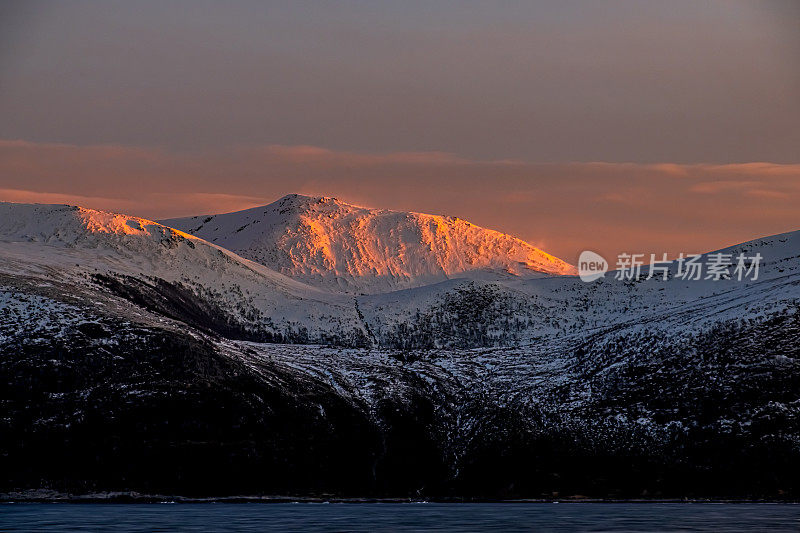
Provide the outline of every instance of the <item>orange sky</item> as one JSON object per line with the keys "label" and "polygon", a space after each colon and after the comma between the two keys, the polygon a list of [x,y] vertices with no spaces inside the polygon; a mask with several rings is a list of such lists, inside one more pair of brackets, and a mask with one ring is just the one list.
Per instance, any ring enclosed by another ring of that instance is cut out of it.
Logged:
{"label": "orange sky", "polygon": [[592,249],[611,257],[621,252],[650,253],[702,252],[765,235],[800,229],[800,164],[753,163],[720,165],[637,164],[631,163],[537,163],[465,159],[444,152],[367,154],[326,150],[308,146],[254,146],[187,152],[119,146],[81,146],[0,140],[0,200],[20,202],[67,203],[155,218],[231,211],[268,203],[290,192],[334,196],[359,205],[457,216],[487,227],[514,234],[572,263],[582,249]]}
{"label": "orange sky", "polygon": [[66,202],[154,218],[230,211],[266,203],[290,192],[335,196],[362,205],[451,215],[519,236],[572,263],[585,247],[604,253],[693,253],[800,227],[800,3],[796,0],[545,1],[427,0],[200,2],[193,0],[90,0],[68,2],[0,0],[0,200]]}

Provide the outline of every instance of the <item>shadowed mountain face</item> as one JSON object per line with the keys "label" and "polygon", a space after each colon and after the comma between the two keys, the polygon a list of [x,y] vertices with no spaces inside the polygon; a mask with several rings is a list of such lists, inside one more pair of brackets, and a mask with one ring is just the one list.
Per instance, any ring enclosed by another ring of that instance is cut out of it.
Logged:
{"label": "shadowed mountain face", "polygon": [[307,285],[202,239],[144,219],[65,206],[0,205],[0,399],[5,413],[0,422],[0,492],[50,490],[80,494],[113,491],[210,496],[253,494],[425,497],[664,497],[797,498],[800,460],[800,232],[766,237],[722,251],[763,256],[758,280],[681,281],[672,265],[667,279],[601,280],[587,284],[572,276],[531,277],[490,270],[470,279],[456,279],[400,291],[354,296]]}
{"label": "shadowed mountain face", "polygon": [[4,279],[4,301],[26,325],[4,320],[0,345],[0,379],[4,409],[0,463],[3,492],[43,489],[72,494],[113,491],[194,496],[268,495],[527,498],[583,496],[629,498],[652,497],[797,498],[800,460],[800,367],[798,309],[753,321],[731,321],[700,333],[666,337],[631,329],[599,332],[589,338],[573,338],[522,349],[421,351],[344,349],[309,346],[231,342],[140,309],[131,322],[93,311],[92,305],[59,304],[61,287],[37,288]]}
{"label": "shadowed mountain face", "polygon": [[341,291],[374,293],[419,286],[482,272],[518,276],[550,274],[576,274],[572,266],[512,236],[479,227],[461,219],[434,215],[363,208],[344,203],[334,198],[289,195],[269,205],[233,213],[164,220],[163,223],[227,248],[242,256],[303,282]]}

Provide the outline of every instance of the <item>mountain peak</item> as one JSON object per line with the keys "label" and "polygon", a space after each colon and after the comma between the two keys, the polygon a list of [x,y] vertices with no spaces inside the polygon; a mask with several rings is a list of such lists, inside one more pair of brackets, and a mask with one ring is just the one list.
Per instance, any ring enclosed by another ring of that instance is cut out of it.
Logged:
{"label": "mountain peak", "polygon": [[575,274],[575,267],[515,237],[480,227],[456,217],[368,208],[352,205],[332,197],[290,194],[268,205],[232,213],[165,220],[164,224],[205,239],[301,281],[347,292],[378,292],[407,288],[488,271],[501,276],[525,276],[549,274]]}
{"label": "mountain peak", "polygon": [[346,202],[336,197],[324,196],[313,196],[294,193],[286,195],[274,202],[260,207],[263,209],[272,209],[276,208],[287,209],[293,209],[313,211],[324,211],[329,212],[333,210],[342,209],[352,210],[353,209],[364,209],[363,207]]}
{"label": "mountain peak", "polygon": [[319,204],[334,202],[339,202],[336,198],[332,197],[304,195],[296,193],[292,193],[286,195],[269,205],[279,204],[280,205],[308,205],[316,203],[321,203]]}

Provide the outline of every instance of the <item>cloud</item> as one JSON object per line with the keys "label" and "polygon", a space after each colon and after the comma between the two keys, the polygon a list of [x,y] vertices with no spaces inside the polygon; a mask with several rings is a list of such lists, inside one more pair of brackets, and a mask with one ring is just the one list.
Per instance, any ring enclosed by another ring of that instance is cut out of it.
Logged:
{"label": "cloud", "polygon": [[142,211],[143,207],[169,205],[172,212],[183,215],[227,212],[246,209],[267,203],[273,199],[216,193],[171,193],[143,192],[135,198],[121,198],[88,196],[17,189],[0,189],[0,201],[20,203],[59,204],[76,205],[93,209],[134,214]]}
{"label": "cloud", "polygon": [[18,189],[0,189],[0,201],[22,203],[59,204],[78,205],[85,207],[95,208],[122,212],[131,211],[135,209],[139,206],[139,202],[134,200],[126,199],[103,197],[77,195],[51,192],[42,192]]}
{"label": "cloud", "polygon": [[[750,167],[749,172],[750,177],[757,177],[761,179],[740,180],[736,179],[737,171],[742,170],[739,165],[731,169],[727,173],[734,176],[735,179],[710,181],[704,181],[691,186],[689,190],[695,193],[723,196],[737,195],[745,197],[773,199],[784,199],[797,198],[800,194],[800,185],[797,181],[798,174],[797,169],[790,169],[784,168],[776,169],[771,166],[767,167]],[[793,165],[783,165],[788,168]],[[720,173],[725,174],[724,168]]]}
{"label": "cloud", "polygon": [[740,181],[732,180],[730,181],[710,181],[698,183],[689,188],[690,191],[703,194],[715,194],[723,192],[738,191],[748,190],[759,185],[759,181]]}
{"label": "cloud", "polygon": [[274,145],[225,147],[201,152],[177,151],[132,146],[44,144],[10,140],[0,142],[0,200],[12,201],[68,203],[156,218],[230,211],[265,204],[290,192],[334,196],[361,205],[453,215],[539,243],[547,243],[547,251],[573,261],[584,248],[614,256],[621,251],[651,253],[709,250],[764,235],[800,229],[800,165],[761,162],[723,165],[638,164],[629,162],[533,163],[516,160],[477,160],[439,152],[407,153],[356,153],[309,146]]}
{"label": "cloud", "polygon": [[777,199],[787,199],[791,196],[787,193],[778,191],[761,189],[752,189],[745,191],[745,195],[758,198]]}

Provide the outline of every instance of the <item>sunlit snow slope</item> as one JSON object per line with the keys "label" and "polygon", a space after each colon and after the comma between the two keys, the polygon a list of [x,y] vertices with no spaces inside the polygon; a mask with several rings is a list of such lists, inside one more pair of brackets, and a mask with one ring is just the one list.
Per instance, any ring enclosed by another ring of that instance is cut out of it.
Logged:
{"label": "sunlit snow slope", "polygon": [[[237,336],[303,342],[333,340],[326,332],[333,330],[361,335],[361,324],[351,299],[303,284],[206,241],[152,221],[127,215],[93,210],[74,206],[0,203],[0,275],[19,276],[40,283],[64,285],[69,292],[101,305],[109,291],[138,305],[178,319]],[[98,284],[107,288],[98,293]]]}
{"label": "sunlit snow slope", "polygon": [[311,197],[293,194],[268,205],[232,213],[163,220],[164,224],[200,237],[300,281],[348,292],[374,293],[421,286],[457,277],[475,277],[488,272],[495,276],[525,276],[547,274],[575,274],[573,266],[513,236],[476,226],[462,219],[428,214],[372,209],[354,206],[330,197]]}

